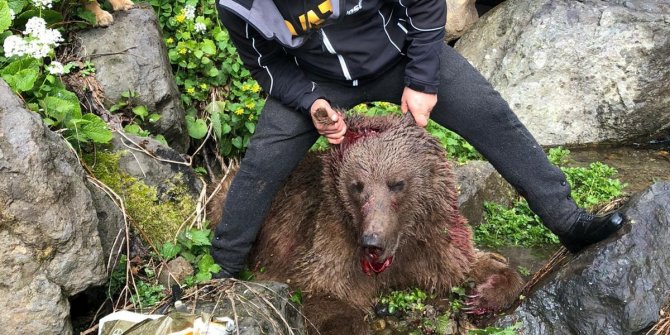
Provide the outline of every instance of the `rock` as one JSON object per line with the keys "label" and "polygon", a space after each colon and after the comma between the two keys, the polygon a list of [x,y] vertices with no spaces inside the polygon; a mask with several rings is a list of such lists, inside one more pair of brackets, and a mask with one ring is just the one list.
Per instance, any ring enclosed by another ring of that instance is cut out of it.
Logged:
{"label": "rock", "polygon": [[96,69],[95,77],[100,84],[108,102],[108,107],[121,99],[123,92],[130,91],[138,94],[136,100],[139,105],[144,105],[150,112],[160,114],[160,119],[149,129],[155,134],[163,134],[171,147],[180,152],[185,152],[189,144],[189,137],[185,123],[185,114],[167,55],[167,51],[162,39],[162,34],[154,11],[150,6],[146,5],[123,12],[116,12],[114,24],[110,27],[90,29],[77,34],[76,38],[81,41],[81,57],[91,59]]}
{"label": "rock", "polygon": [[493,202],[504,205],[510,205],[516,194],[512,186],[503,179],[496,171],[490,163],[483,161],[471,161],[463,165],[455,165],[454,173],[459,189],[458,201],[461,213],[466,217],[471,226],[476,226],[483,221],[484,215],[484,210],[483,206],[484,202]]}
{"label": "rock", "polygon": [[216,317],[228,317],[238,321],[239,335],[282,334],[289,334],[287,327],[292,328],[292,334],[303,335],[307,333],[302,315],[299,308],[293,305],[289,300],[291,293],[287,285],[275,282],[247,282],[232,280],[219,281],[211,281],[210,289],[196,295],[197,299],[184,301],[189,311],[195,306],[195,314],[206,313]]}
{"label": "rock", "polygon": [[478,12],[475,4],[475,0],[446,0],[447,4],[446,39],[448,41],[454,40],[462,36],[479,18]]}
{"label": "rock", "polygon": [[[186,186],[190,195],[197,199],[200,195],[203,185],[192,168],[187,165],[187,161],[176,151],[151,138],[125,134],[122,136],[117,132],[113,134],[112,149],[113,152],[124,152],[119,161],[119,167],[120,171],[141,180],[150,186],[154,186],[158,188],[160,195],[164,192],[167,186],[166,181],[173,180],[175,176],[179,176],[180,181]],[[141,146],[146,152],[135,150],[137,147],[133,142]],[[148,151],[151,155],[147,154]]]}
{"label": "rock", "polygon": [[497,323],[503,327],[520,321],[522,325],[520,332],[527,335],[592,334],[645,334],[650,327],[659,320],[659,311],[667,303],[670,290],[670,255],[667,251],[670,243],[670,181],[657,183],[631,198],[623,210],[627,220],[626,226],[614,237],[590,247],[568,260],[566,264],[544,279],[541,286],[536,288],[514,312]]}
{"label": "rock", "polygon": [[102,284],[106,278],[101,245],[97,230],[98,220],[87,184],[86,176],[77,159],[62,138],[46,128],[38,115],[26,110],[19,99],[4,82],[0,81],[0,193],[0,290],[0,329],[8,333],[45,334],[70,334],[72,330],[69,319],[69,305],[67,298],[91,286]]}
{"label": "rock", "polygon": [[670,56],[670,2],[657,0],[630,1],[508,0],[485,15],[456,43],[456,49],[478,68],[502,94],[515,112],[542,145],[569,145],[608,142],[626,143],[652,138],[670,129]]}
{"label": "rock", "polygon": [[91,183],[86,184],[90,192],[98,220],[97,228],[100,239],[103,252],[104,261],[109,275],[113,272],[120,255],[125,253],[124,246],[126,242],[124,215],[118,205],[102,190]]}
{"label": "rock", "polygon": [[[188,261],[182,257],[177,257],[167,263],[165,267],[161,269],[158,279],[159,283],[163,285],[166,288],[171,288],[172,285],[177,283],[182,284],[185,278],[194,274],[194,269]],[[177,282],[174,282],[176,278]]]}

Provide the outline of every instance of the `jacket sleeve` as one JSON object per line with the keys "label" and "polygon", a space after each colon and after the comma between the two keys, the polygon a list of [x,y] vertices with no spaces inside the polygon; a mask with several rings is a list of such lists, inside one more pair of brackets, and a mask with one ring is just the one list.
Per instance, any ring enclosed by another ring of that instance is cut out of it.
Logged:
{"label": "jacket sleeve", "polygon": [[415,90],[427,93],[436,93],[439,85],[440,55],[444,42],[446,18],[446,0],[400,0],[400,5],[405,8],[408,24],[407,24],[409,44],[407,54],[409,61],[405,71],[405,85]]}
{"label": "jacket sleeve", "polygon": [[307,113],[315,100],[324,96],[314,82],[310,81],[294,61],[293,57],[289,56],[279,44],[274,41],[266,39],[251,26],[235,14],[219,7],[219,18],[228,31],[231,38],[244,65],[266,93],[277,99],[283,104],[300,112]]}

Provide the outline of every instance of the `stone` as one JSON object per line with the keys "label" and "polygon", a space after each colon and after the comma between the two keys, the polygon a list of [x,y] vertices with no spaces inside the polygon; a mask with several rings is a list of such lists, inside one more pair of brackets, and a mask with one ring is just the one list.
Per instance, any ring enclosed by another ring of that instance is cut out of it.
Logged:
{"label": "stone", "polygon": [[87,184],[86,175],[77,158],[63,138],[52,132],[43,124],[39,115],[25,109],[19,99],[4,82],[0,81],[0,181],[0,283],[0,314],[0,329],[8,333],[47,334],[71,334],[68,298],[92,286],[103,284],[106,278],[102,247],[97,230],[98,220]]}
{"label": "stone", "polygon": [[635,1],[508,0],[486,14],[456,43],[455,48],[471,62],[493,85],[509,103],[514,111],[542,145],[572,145],[608,142],[625,144],[653,138],[670,130],[670,64],[670,2],[650,0]]}
{"label": "stone", "polygon": [[166,266],[162,267],[158,277],[158,281],[166,288],[171,288],[175,284],[183,284],[184,279],[189,276],[192,276],[194,272],[194,269],[188,261],[182,257],[178,257],[166,263]]}
{"label": "stone", "polygon": [[476,0],[446,0],[447,4],[446,39],[448,41],[452,41],[462,36],[466,31],[470,29],[479,18],[478,12],[475,4]]}
{"label": "stone", "polygon": [[516,197],[516,192],[509,183],[508,184],[489,162],[482,161],[471,161],[462,165],[455,165],[454,172],[458,187],[458,201],[460,212],[467,218],[469,225],[476,226],[482,222],[484,218],[484,208],[483,206],[485,202],[494,202],[503,205],[511,205],[512,201]]}
{"label": "stone", "polygon": [[122,99],[123,92],[130,91],[137,93],[136,104],[145,106],[150,112],[160,114],[160,119],[149,128],[154,134],[162,134],[172,148],[180,152],[185,152],[188,148],[190,139],[185,124],[185,112],[180,100],[180,96],[167,55],[167,50],[162,40],[162,34],[154,10],[148,5],[140,5],[128,11],[114,13],[115,22],[111,27],[86,30],[76,34],[76,38],[81,42],[80,56],[85,59],[91,59],[96,69],[95,77],[101,86],[107,101],[108,107]]}
{"label": "stone", "polygon": [[622,335],[645,334],[660,318],[660,310],[667,303],[670,290],[670,255],[667,251],[670,247],[670,181],[663,181],[655,184],[632,197],[622,210],[627,219],[625,227],[614,236],[593,246],[574,256],[570,256],[565,264],[543,279],[541,285],[533,290],[515,311],[497,323],[501,326],[507,326],[517,322],[521,323],[520,333],[529,335],[615,334]]}

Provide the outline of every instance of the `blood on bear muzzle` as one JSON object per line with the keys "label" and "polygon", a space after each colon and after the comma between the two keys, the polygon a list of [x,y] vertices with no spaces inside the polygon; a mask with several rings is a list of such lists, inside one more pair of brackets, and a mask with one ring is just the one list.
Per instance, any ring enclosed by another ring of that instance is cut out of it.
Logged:
{"label": "blood on bear muzzle", "polygon": [[380,257],[383,253],[383,249],[374,247],[365,247],[362,251],[363,254],[361,255],[360,262],[363,272],[370,276],[374,273],[378,274],[386,270],[391,265],[393,260],[393,256],[390,256],[380,261]]}

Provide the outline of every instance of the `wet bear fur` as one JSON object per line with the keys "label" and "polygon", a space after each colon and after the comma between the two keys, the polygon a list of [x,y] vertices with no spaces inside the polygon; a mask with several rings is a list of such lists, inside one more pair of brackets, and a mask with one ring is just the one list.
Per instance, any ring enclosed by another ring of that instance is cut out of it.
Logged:
{"label": "wet bear fur", "polygon": [[380,295],[390,290],[417,287],[437,295],[448,296],[452,287],[471,281],[475,283],[470,303],[475,312],[488,312],[501,309],[515,300],[522,285],[520,276],[495,255],[474,250],[470,227],[458,209],[456,188],[450,163],[443,148],[436,139],[414,123],[412,117],[389,116],[375,117],[351,116],[347,118],[348,131],[344,142],[323,153],[310,153],[291,175],[275,199],[249,259],[250,266],[265,269],[256,279],[287,282],[303,291],[304,312],[310,325],[322,334],[367,334],[369,330],[364,318]]}

